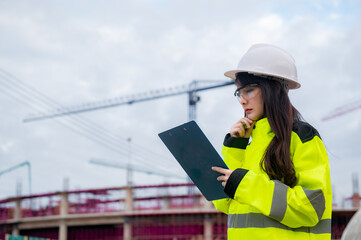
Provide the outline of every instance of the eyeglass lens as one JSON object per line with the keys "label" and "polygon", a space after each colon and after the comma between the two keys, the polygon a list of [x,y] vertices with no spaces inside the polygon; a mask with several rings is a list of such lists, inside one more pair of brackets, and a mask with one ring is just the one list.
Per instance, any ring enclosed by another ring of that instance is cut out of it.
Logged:
{"label": "eyeglass lens", "polygon": [[258,91],[256,86],[250,86],[243,88],[239,88],[236,90],[235,95],[239,101],[243,98],[247,100],[251,99],[251,98],[255,97]]}

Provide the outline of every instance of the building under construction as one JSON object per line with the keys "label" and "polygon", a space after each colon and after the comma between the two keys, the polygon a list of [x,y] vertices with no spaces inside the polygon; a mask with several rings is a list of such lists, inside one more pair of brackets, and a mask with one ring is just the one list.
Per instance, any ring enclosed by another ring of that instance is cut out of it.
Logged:
{"label": "building under construction", "polygon": [[[207,201],[192,183],[182,183],[180,184],[170,184],[143,186],[133,186],[98,189],[56,192],[11,198],[0,200],[0,239],[5,239],[6,235],[19,236],[29,236],[63,240],[100,239],[104,240],[121,239],[128,240],[132,239],[147,240],[165,239],[169,240],[218,239],[227,239],[227,216],[215,209],[211,202]],[[85,104],[86,107],[63,108],[54,113],[30,117],[24,120],[26,122],[61,116],[139,102],[187,93],[189,97],[189,120],[195,119],[196,104],[199,100],[197,92],[233,84],[233,82],[212,83],[206,86],[200,86],[200,82],[195,81],[183,88],[158,91],[116,99],[103,103]],[[360,206],[360,199],[358,191],[354,191],[354,195],[346,201],[350,203],[347,208],[334,206],[332,217],[332,227],[331,231],[333,239],[340,239],[348,223]]]}
{"label": "building under construction", "polygon": [[[214,208],[211,202],[207,201],[192,183],[184,183],[180,184],[172,184],[94,189],[74,191],[57,192],[4,199],[0,201],[0,239],[4,239],[7,234],[14,236],[20,235],[62,240],[97,239],[108,240],[131,239],[148,240],[165,239],[169,240],[222,239],[227,239],[227,216]],[[332,239],[340,239],[347,224],[358,209],[361,197],[357,194],[352,197],[350,207],[341,209],[334,207],[332,217]]]}

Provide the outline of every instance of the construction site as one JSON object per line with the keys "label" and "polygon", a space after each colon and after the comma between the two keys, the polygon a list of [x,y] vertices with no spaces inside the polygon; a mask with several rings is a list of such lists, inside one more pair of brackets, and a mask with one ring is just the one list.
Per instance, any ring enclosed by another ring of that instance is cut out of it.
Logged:
{"label": "construction site", "polygon": [[[218,1],[172,1],[156,0],[116,1],[3,0],[0,6],[0,240],[198,240],[261,239],[294,238],[345,240],[361,239],[361,221],[359,177],[361,173],[360,149],[361,121],[361,88],[359,60],[361,53],[361,1],[252,1],[240,0]],[[187,162],[198,166],[192,173],[200,178],[206,176],[214,182],[204,181],[202,185],[224,197],[210,199],[180,161],[161,136],[174,128],[195,122],[207,140],[202,141],[209,151],[195,151],[194,143],[188,138],[180,144],[172,143],[180,151],[199,155]],[[216,156],[219,165],[203,166],[209,163],[209,155]],[[248,107],[242,101],[254,101]],[[237,123],[239,131],[231,133]],[[184,150],[184,142],[191,146]]]}
{"label": "construction site", "polygon": [[[200,194],[192,183],[139,186],[97,189],[92,189],[77,191],[57,192],[6,199],[0,201],[0,239],[11,239],[5,236],[29,236],[47,239],[72,240],[81,239],[126,240],[131,239],[148,240],[165,239],[170,240],[227,239],[227,216],[214,208],[211,202],[209,202]],[[332,239],[340,239],[345,228],[360,206],[360,196],[356,193],[351,198],[346,199],[348,207],[334,207],[332,215]]]}
{"label": "construction site", "polygon": [[[127,170],[127,185],[119,187],[54,192],[14,197],[0,200],[0,239],[57,239],[61,240],[94,239],[112,240],[121,239],[127,240],[134,239],[154,240],[159,239],[175,240],[218,239],[227,239],[227,216],[216,210],[211,202],[206,200],[193,183],[189,181],[174,184],[146,185],[139,186],[131,184],[133,171],[152,171],[137,168],[131,164],[122,164],[109,162],[99,159],[92,159],[89,163],[116,168],[122,168]],[[148,94],[133,95],[115,100],[110,104],[106,101],[87,104],[83,107],[60,108],[56,112],[44,113],[29,117],[23,121],[37,121],[49,118],[53,118],[122,105],[151,100],[182,94],[188,94],[189,112],[188,120],[194,120],[196,116],[196,104],[200,101],[199,92],[215,88],[231,85],[233,81],[205,83],[200,81],[193,81],[189,85],[169,90],[158,90]],[[353,195],[343,200],[342,206],[333,205],[332,220],[332,239],[340,239],[347,225],[360,207],[360,198],[358,188],[358,177],[355,173],[352,177]],[[348,109],[336,110],[323,119],[327,120],[342,115],[357,109],[359,106]],[[29,179],[31,181],[30,162],[25,162],[1,172],[3,174],[27,166]],[[167,171],[158,171],[153,169],[155,174],[164,175]]]}

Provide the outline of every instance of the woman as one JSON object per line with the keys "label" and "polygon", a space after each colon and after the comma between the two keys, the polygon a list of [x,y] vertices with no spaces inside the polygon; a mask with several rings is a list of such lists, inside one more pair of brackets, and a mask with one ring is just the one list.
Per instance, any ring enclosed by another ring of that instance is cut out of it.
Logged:
{"label": "woman", "polygon": [[299,88],[296,69],[293,58],[285,51],[273,45],[259,44],[252,46],[242,58],[236,70],[229,71],[224,74],[234,79],[237,87],[235,94],[238,97],[246,115],[234,124],[225,138],[222,153],[229,169],[215,167],[211,169],[222,174],[218,178],[229,198],[213,201],[215,207],[228,215],[228,239],[331,239],[331,231],[332,194],[331,189],[328,158],[326,151],[317,130],[307,123],[301,121],[299,114],[289,101],[288,90]]}

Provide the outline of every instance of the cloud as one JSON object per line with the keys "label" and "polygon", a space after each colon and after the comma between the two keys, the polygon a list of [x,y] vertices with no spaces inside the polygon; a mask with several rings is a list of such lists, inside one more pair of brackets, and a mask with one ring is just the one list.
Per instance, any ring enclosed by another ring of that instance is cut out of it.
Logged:
{"label": "cloud", "polygon": [[2,152],[6,154],[14,145],[14,143],[10,141],[9,141],[7,142],[6,142],[2,144],[1,143],[0,149],[1,147]]}
{"label": "cloud", "polygon": [[[358,110],[347,115],[324,123],[319,119],[336,107],[358,99],[360,95],[361,83],[357,80],[361,70],[358,66],[358,58],[361,52],[359,26],[360,9],[348,2],[320,2],[317,8],[311,3],[286,3],[282,1],[259,1],[250,3],[246,1],[190,1],[174,2],[154,1],[126,2],[110,1],[106,3],[82,2],[73,3],[40,1],[36,4],[7,2],[1,2],[0,13],[0,67],[65,106],[75,105],[137,93],[183,85],[195,80],[226,80],[222,73],[236,66],[242,54],[254,43],[265,42],[278,45],[291,53],[296,60],[302,89],[290,92],[291,99],[307,120],[319,130],[331,154],[331,163],[333,168],[343,168],[332,155],[354,164],[361,153],[357,146],[360,129]],[[34,192],[61,190],[63,178],[70,177],[70,188],[90,188],[125,184],[125,171],[89,165],[88,160],[93,157],[126,162],[126,157],[94,141],[89,137],[101,138],[103,143],[117,141],[112,138],[102,139],[110,133],[124,139],[132,137],[134,142],[152,151],[169,157],[169,161],[174,161],[157,137],[157,133],[188,120],[188,99],[186,95],[86,113],[78,116],[89,119],[100,127],[95,127],[98,135],[92,135],[95,129],[81,130],[82,123],[73,117],[22,124],[22,119],[30,113],[45,108],[39,101],[31,100],[17,90],[2,85],[0,97],[3,116],[0,128],[2,154],[6,151],[4,167],[27,159],[33,163]],[[220,150],[224,134],[234,122],[243,114],[240,106],[233,98],[233,88],[229,86],[199,93],[201,100],[197,106],[197,120],[216,148]],[[341,173],[332,170],[333,183],[343,195],[351,194],[340,187],[345,184],[346,170]],[[6,178],[8,185],[2,197],[13,195],[16,183]],[[149,178],[139,173],[136,183],[142,184]],[[151,181],[161,183],[163,178],[151,177]],[[14,100],[9,94],[15,94],[21,100]],[[77,134],[80,129],[83,135]]]}

